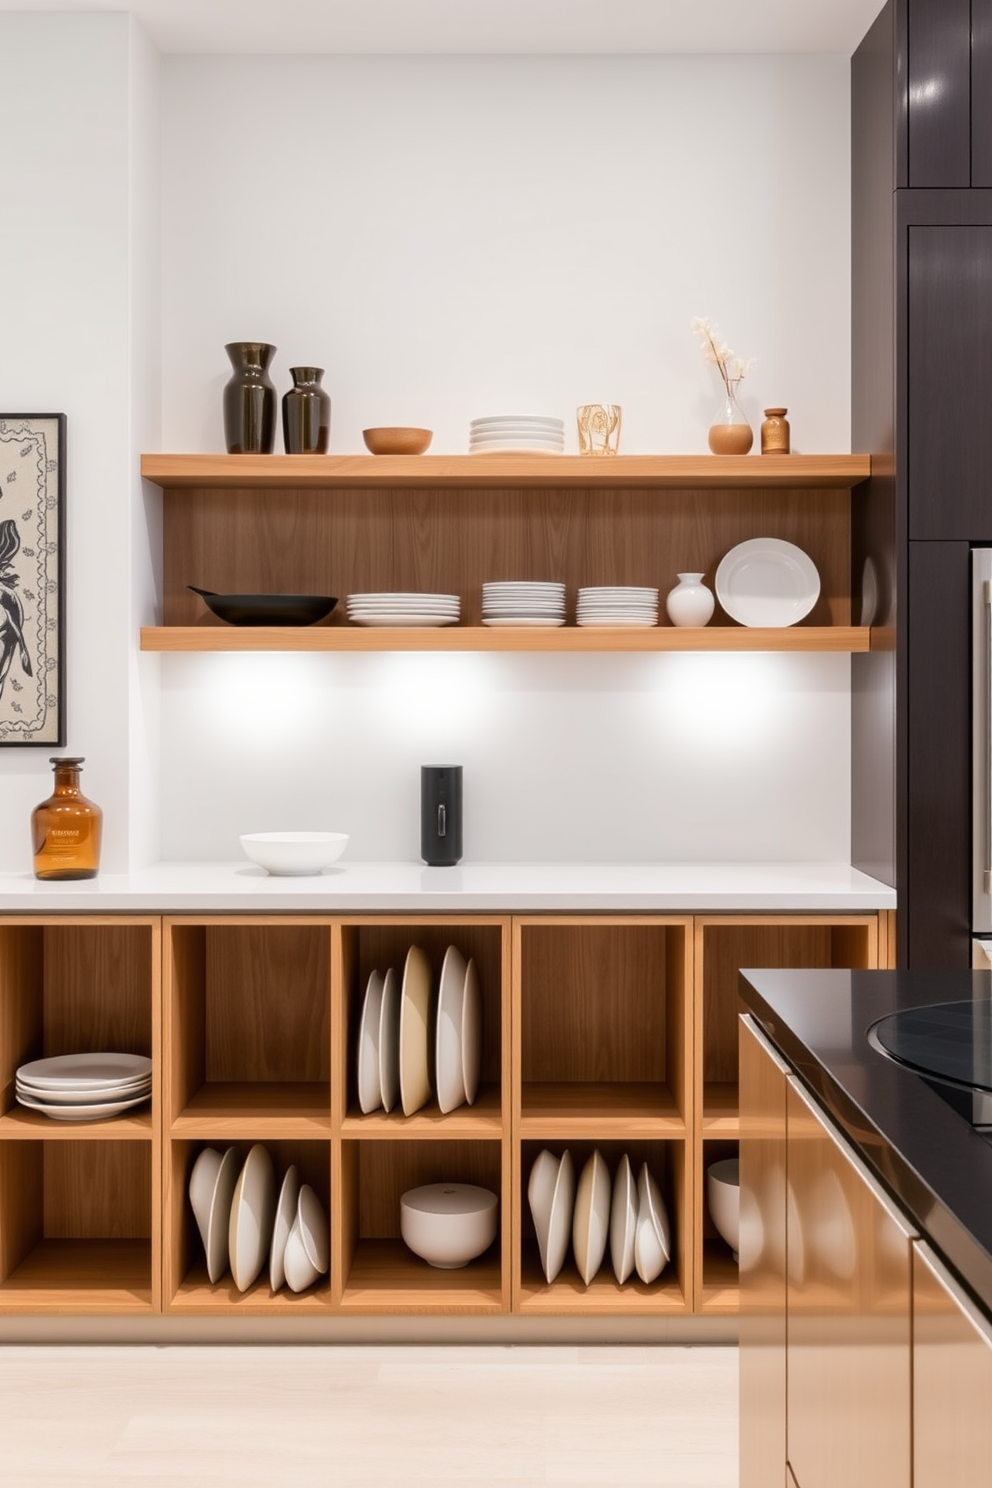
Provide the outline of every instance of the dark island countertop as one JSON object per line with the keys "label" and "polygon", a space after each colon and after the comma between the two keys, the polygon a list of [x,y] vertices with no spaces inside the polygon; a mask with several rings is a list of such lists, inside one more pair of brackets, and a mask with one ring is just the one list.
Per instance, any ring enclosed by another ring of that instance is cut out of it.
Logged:
{"label": "dark island countertop", "polygon": [[968,1105],[968,1099],[939,1086],[887,1058],[869,1043],[868,1029],[879,1020],[899,1010],[926,1005],[992,998],[992,973],[960,971],[742,970],[739,993],[751,1014],[895,1199],[992,1317],[992,1140],[976,1130],[951,1102]]}

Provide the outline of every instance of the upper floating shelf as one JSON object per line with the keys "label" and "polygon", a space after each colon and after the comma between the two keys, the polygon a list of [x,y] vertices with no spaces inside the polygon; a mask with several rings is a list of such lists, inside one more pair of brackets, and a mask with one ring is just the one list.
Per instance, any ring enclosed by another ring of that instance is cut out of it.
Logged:
{"label": "upper floating shelf", "polygon": [[226,488],[483,487],[710,488],[852,488],[871,476],[871,456],[862,454],[850,455],[727,456],[633,455],[612,457],[507,455],[491,456],[455,455],[394,456],[228,455],[145,454],[141,461],[142,476],[164,488]]}

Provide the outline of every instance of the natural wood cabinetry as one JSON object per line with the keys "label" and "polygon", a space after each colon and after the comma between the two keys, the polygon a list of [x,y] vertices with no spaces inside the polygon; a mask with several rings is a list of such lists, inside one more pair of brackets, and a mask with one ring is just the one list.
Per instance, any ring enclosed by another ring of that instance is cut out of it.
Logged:
{"label": "natural wood cabinetry", "polygon": [[[869,477],[869,461],[859,456],[730,457],[620,456],[607,462],[578,457],[499,456],[349,457],[146,456],[142,474],[164,487],[164,624],[142,630],[141,647],[156,650],[525,650],[572,651],[697,649],[867,651],[871,634],[852,616],[850,562],[851,490]],[[488,580],[514,578],[565,581],[571,610],[579,586],[625,584],[671,589],[680,570],[705,571],[710,581],[723,554],[744,539],[772,535],[794,542],[810,554],[821,577],[821,596],[807,620],[793,627],[748,630],[730,622],[720,609],[710,627],[679,631],[662,611],[659,627],[491,629],[481,625],[481,586]],[[461,596],[462,623],[453,627],[370,630],[348,624],[342,603],[321,626],[283,629],[229,627],[209,615],[188,584],[223,592],[284,592],[344,595],[371,590],[446,592]]]}
{"label": "natural wood cabinetry", "polygon": [[[0,917],[0,1312],[152,1311],[191,1315],[324,1316],[381,1313],[672,1316],[736,1309],[737,1267],[722,1242],[708,1239],[703,1164],[736,1149],[740,1134],[735,1058],[737,968],[743,965],[875,965],[886,915],[186,915],[163,917]],[[362,999],[372,969],[402,968],[409,946],[419,944],[437,972],[451,942],[478,963],[483,999],[482,1083],[477,1103],[442,1115],[435,1099],[415,1114],[360,1113],[356,1087],[356,1047]],[[291,1162],[317,1193],[331,1221],[331,1271],[311,1292],[270,1294],[266,1273],[242,1295],[229,1279],[210,1286],[187,1190],[193,1163],[205,1146],[247,1148],[265,1142],[280,1177]],[[544,1147],[571,1150],[577,1171],[596,1146],[613,1172],[625,1151],[636,1169],[645,1161],[661,1187],[672,1223],[673,1259],[655,1285],[616,1284],[609,1261],[586,1289],[570,1261],[551,1287],[541,1272],[527,1198],[530,1166]],[[12,1082],[17,1065],[41,1054],[98,1048],[150,1053],[156,1067],[152,1106],[105,1122],[62,1125],[15,1106]],[[500,1228],[490,1253],[461,1271],[435,1271],[408,1251],[399,1237],[399,1197],[408,1187],[449,1178],[480,1183],[500,1195]]]}
{"label": "natural wood cabinetry", "polygon": [[913,1488],[942,1488],[951,1483],[979,1483],[987,1479],[992,1458],[992,1421],[988,1412],[992,1392],[992,1326],[926,1243],[918,1240],[913,1249]]}

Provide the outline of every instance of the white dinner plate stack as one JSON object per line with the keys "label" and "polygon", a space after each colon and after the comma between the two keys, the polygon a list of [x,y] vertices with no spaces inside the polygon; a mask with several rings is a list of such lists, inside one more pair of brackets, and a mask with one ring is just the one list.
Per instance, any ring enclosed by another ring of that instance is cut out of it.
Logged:
{"label": "white dinner plate stack", "polygon": [[489,626],[562,626],[566,619],[566,591],[564,583],[550,582],[507,582],[483,583],[482,618],[483,624]]}
{"label": "white dinner plate stack", "polygon": [[564,420],[549,416],[510,415],[473,419],[470,425],[470,454],[522,453],[560,455],[564,453]]}
{"label": "white dinner plate stack", "polygon": [[355,594],[347,597],[347,611],[349,622],[360,625],[378,627],[444,626],[458,623],[460,616],[460,599],[458,595],[388,592]]}
{"label": "white dinner plate stack", "polygon": [[56,1120],[71,1121],[90,1121],[108,1119],[149,1099],[152,1085],[151,1060],[144,1056],[112,1052],[57,1056],[33,1061],[17,1068],[15,1080],[15,1095],[19,1104]]}
{"label": "white dinner plate stack", "polygon": [[656,626],[658,619],[659,591],[655,588],[647,588],[614,586],[579,589],[576,616],[578,626]]}

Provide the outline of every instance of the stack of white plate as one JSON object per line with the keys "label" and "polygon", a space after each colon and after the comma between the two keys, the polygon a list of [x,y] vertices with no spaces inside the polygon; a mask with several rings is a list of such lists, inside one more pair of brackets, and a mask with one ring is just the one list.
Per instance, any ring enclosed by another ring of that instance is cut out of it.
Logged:
{"label": "stack of white plate", "polygon": [[549,416],[510,415],[472,419],[470,426],[470,454],[531,453],[562,454],[564,450],[564,420]]}
{"label": "stack of white plate", "polygon": [[33,1061],[17,1068],[15,1080],[15,1094],[18,1104],[57,1120],[70,1121],[90,1121],[108,1119],[149,1099],[152,1085],[151,1060],[144,1056],[113,1052],[65,1055]]}
{"label": "stack of white plate", "polygon": [[441,626],[458,623],[460,616],[460,598],[456,595],[392,592],[355,594],[347,597],[347,611],[349,620],[355,624],[380,627]]}
{"label": "stack of white plate", "polygon": [[482,622],[488,626],[562,626],[566,618],[566,592],[564,583],[550,582],[508,582],[483,583]]}
{"label": "stack of white plate", "polygon": [[616,586],[579,589],[577,605],[577,624],[581,626],[655,626],[658,620],[659,591],[655,588],[623,587]]}

